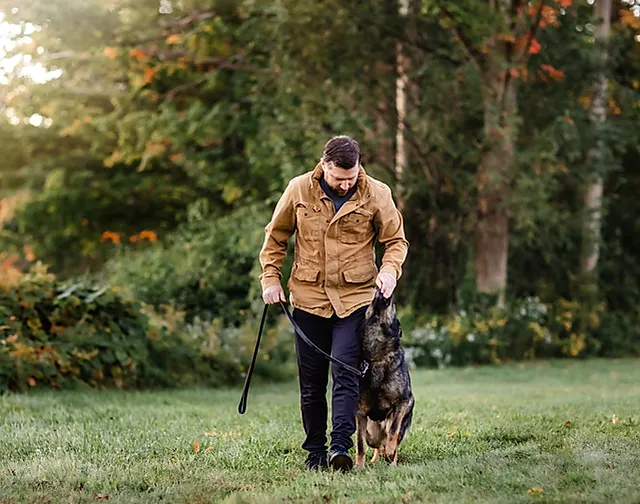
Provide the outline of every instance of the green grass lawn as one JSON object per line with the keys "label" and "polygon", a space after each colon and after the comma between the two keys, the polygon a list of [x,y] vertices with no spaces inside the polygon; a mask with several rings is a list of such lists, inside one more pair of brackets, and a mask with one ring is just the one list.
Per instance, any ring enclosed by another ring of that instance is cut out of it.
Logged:
{"label": "green grass lawn", "polygon": [[256,386],[251,390],[248,411],[243,417],[236,412],[240,389],[145,392],[71,392],[35,391],[29,394],[0,397],[0,503],[29,502],[76,503],[107,499],[111,502],[254,502],[569,502],[640,503],[640,360],[560,361],[437,371],[418,370],[412,373],[416,405],[412,430],[400,449],[400,464],[396,469],[381,461],[347,474],[329,472],[311,473],[302,470],[305,454],[300,447],[303,438],[296,383]]}

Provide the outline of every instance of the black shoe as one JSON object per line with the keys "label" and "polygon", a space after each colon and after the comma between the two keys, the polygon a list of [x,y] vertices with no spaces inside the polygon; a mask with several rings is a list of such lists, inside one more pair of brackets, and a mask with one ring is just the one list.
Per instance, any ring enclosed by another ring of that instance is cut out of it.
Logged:
{"label": "black shoe", "polygon": [[346,472],[351,470],[353,466],[353,461],[348,452],[341,449],[332,449],[329,453],[329,463],[334,470],[339,470],[343,472]]}
{"label": "black shoe", "polygon": [[308,470],[318,471],[320,469],[324,469],[328,468],[327,457],[324,452],[311,452],[307,457],[305,464],[305,468]]}

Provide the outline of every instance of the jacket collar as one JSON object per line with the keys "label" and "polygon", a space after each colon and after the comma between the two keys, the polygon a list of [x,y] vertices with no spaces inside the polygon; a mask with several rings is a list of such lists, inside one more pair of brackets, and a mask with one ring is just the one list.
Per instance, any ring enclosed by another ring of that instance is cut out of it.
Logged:
{"label": "jacket collar", "polygon": [[[361,164],[359,171],[357,181],[357,187],[354,199],[361,200],[370,197],[370,190],[366,172]],[[320,186],[320,180],[323,173],[322,164],[319,162],[313,171],[310,181],[310,188],[316,191],[319,191],[324,194]]]}

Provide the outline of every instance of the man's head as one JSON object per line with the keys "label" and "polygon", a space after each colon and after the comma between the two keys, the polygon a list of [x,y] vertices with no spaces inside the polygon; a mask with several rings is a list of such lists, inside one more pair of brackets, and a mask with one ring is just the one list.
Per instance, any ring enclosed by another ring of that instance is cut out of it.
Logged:
{"label": "man's head", "polygon": [[359,144],[354,140],[347,136],[337,136],[329,140],[325,146],[322,158],[322,165],[325,181],[333,191],[342,196],[346,195],[350,189],[354,187],[356,183],[360,166],[360,151]]}

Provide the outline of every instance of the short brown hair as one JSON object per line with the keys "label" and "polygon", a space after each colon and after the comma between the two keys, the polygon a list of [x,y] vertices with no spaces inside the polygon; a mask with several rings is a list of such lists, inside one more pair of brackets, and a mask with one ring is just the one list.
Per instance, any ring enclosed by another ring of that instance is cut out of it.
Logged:
{"label": "short brown hair", "polygon": [[323,159],[328,163],[333,162],[335,166],[347,169],[355,167],[360,162],[360,145],[350,137],[343,135],[332,137],[325,145],[323,153]]}

